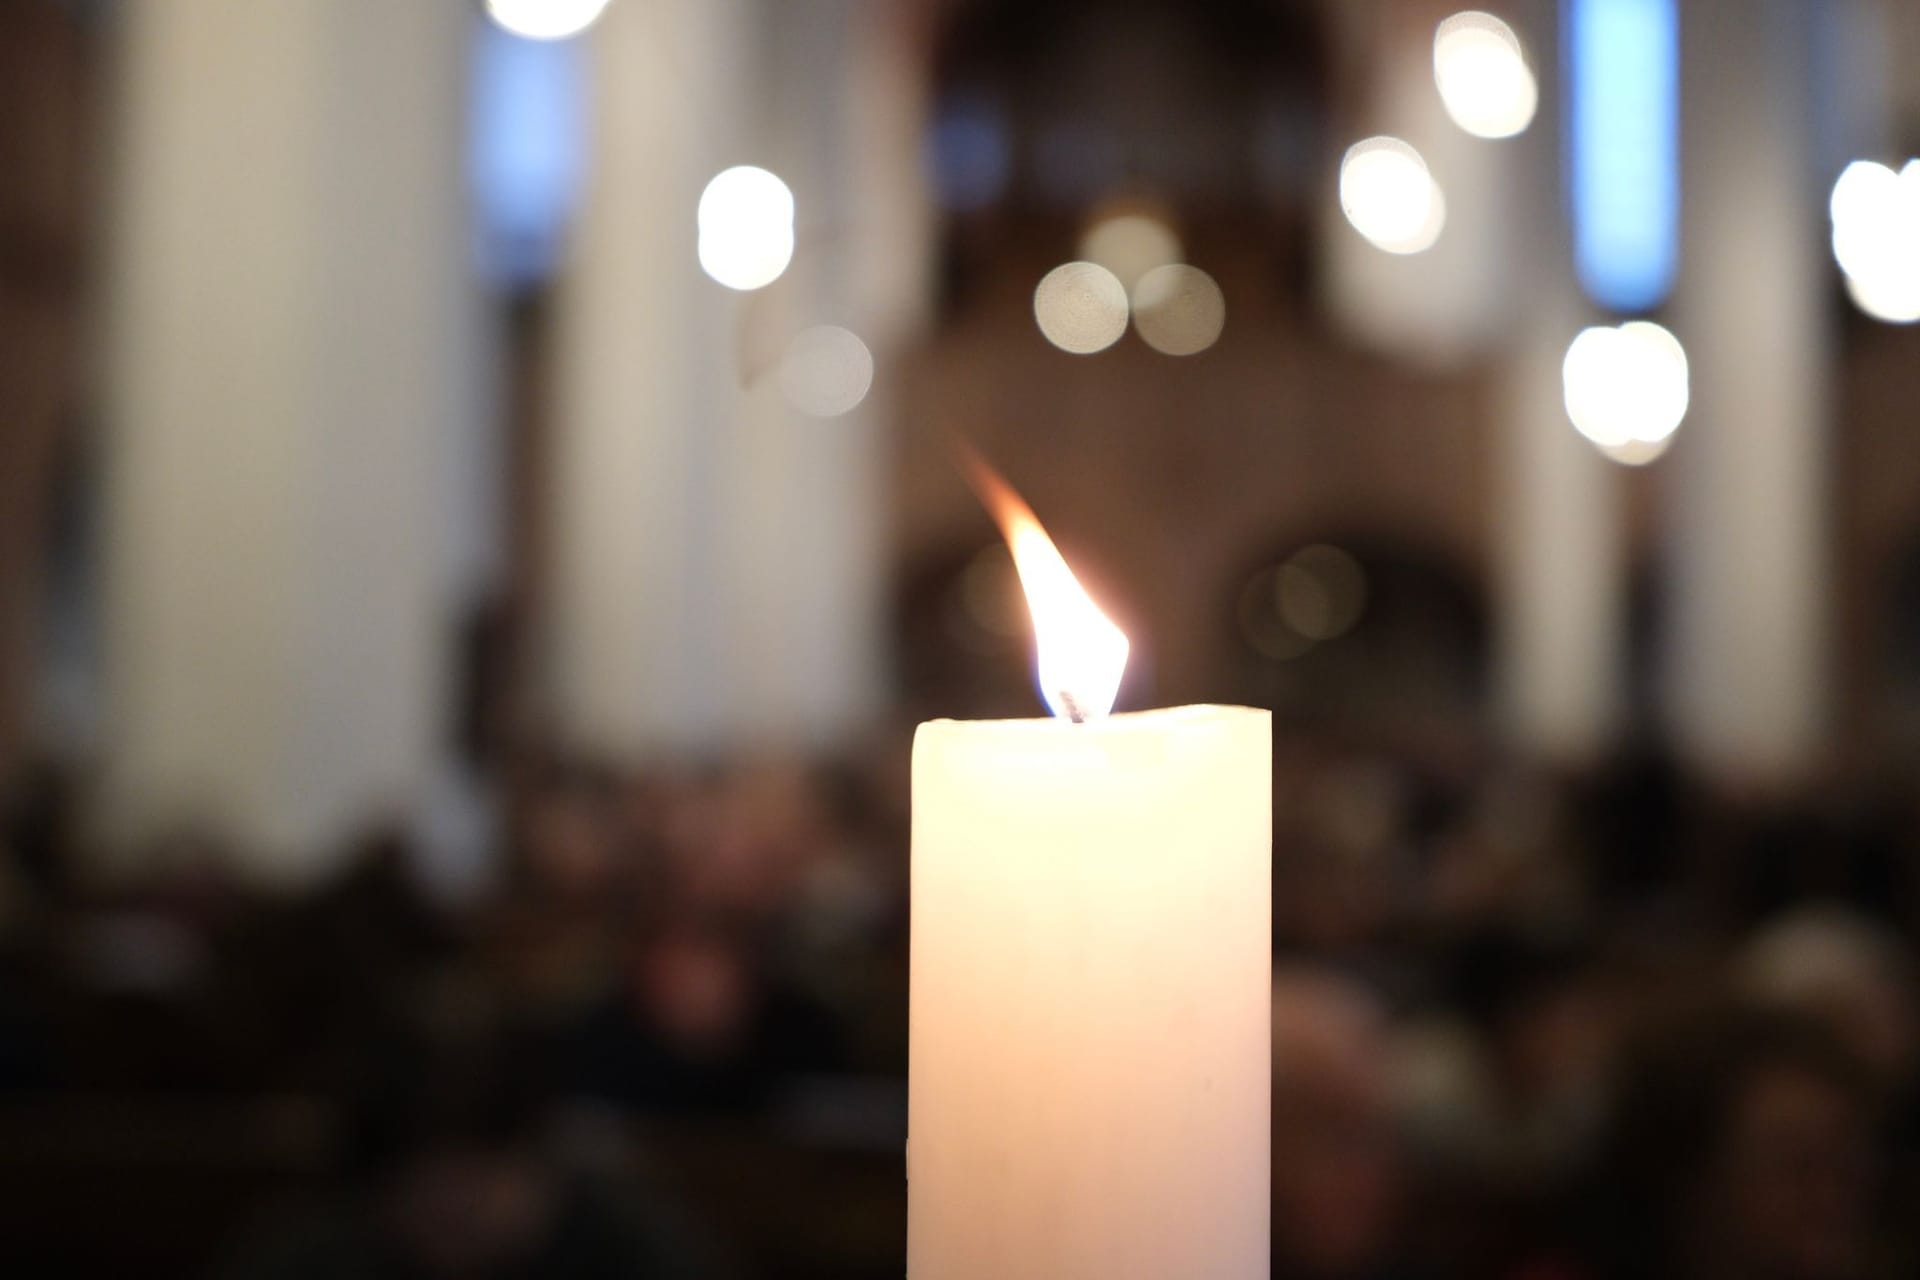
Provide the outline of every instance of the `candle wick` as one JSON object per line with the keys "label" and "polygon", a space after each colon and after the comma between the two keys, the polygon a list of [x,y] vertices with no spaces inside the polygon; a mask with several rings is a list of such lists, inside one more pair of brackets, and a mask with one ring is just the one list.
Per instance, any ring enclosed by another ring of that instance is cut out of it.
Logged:
{"label": "candle wick", "polygon": [[1064,709],[1069,720],[1075,724],[1084,724],[1088,718],[1084,711],[1071,693],[1065,690],[1056,690],[1056,696],[1060,705]]}

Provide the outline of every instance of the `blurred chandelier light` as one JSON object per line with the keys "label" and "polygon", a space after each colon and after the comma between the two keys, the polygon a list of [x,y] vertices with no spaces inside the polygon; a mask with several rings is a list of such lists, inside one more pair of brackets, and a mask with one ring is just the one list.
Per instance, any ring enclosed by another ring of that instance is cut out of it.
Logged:
{"label": "blurred chandelier light", "polygon": [[1468,10],[1443,20],[1436,28],[1433,53],[1436,84],[1448,115],[1465,131],[1481,138],[1498,139],[1515,136],[1525,130],[1535,115],[1538,99],[1538,87],[1518,36],[1506,22],[1488,13]]}
{"label": "blurred chandelier light", "polygon": [[739,291],[759,290],[779,278],[788,266],[794,252],[794,198],[782,179],[766,170],[750,166],[739,166],[723,171],[709,182],[698,205],[698,254],[702,269],[716,282]]}
{"label": "blurred chandelier light", "polygon": [[1678,340],[1667,329],[1648,321],[1632,321],[1616,327],[1593,327],[1583,330],[1570,345],[1563,363],[1563,392],[1568,415],[1577,430],[1611,459],[1634,466],[1650,462],[1663,453],[1689,407],[1689,377],[1687,357]]}
{"label": "blurred chandelier light", "polygon": [[862,403],[871,388],[875,366],[870,349],[856,334],[837,325],[817,325],[801,330],[791,341],[783,357],[780,370],[780,384],[783,395],[792,407],[812,417],[827,418],[845,414]]}
{"label": "blurred chandelier light", "polygon": [[597,20],[608,5],[609,0],[487,0],[487,10],[494,22],[507,31],[527,39],[546,40],[564,39],[582,33]]}
{"label": "blurred chandelier light", "polygon": [[1107,214],[1093,221],[1081,238],[1078,257],[1109,269],[1126,287],[1133,288],[1150,270],[1181,261],[1182,247],[1178,236],[1166,220],[1150,212],[1135,209]]}
{"label": "blurred chandelier light", "polygon": [[1300,549],[1283,562],[1260,569],[1243,587],[1237,607],[1242,636],[1250,647],[1271,660],[1286,661],[1300,657],[1320,643],[1335,640],[1351,631],[1364,615],[1368,594],[1367,576],[1357,560],[1345,550],[1328,544],[1316,544]]}
{"label": "blurred chandelier light", "polygon": [[1056,267],[1041,280],[1034,294],[1034,309],[1037,325],[1050,343],[1073,354],[1091,354],[1111,346],[1127,330],[1129,302],[1126,288],[1111,271],[1093,262],[1075,261]]}
{"label": "blurred chandelier light", "polygon": [[1846,167],[1834,185],[1830,202],[1833,252],[1846,277],[1848,293],[1865,313],[1888,323],[1910,323],[1920,320],[1920,159],[1909,160],[1899,172],[1873,161],[1856,161]]}
{"label": "blurred chandelier light", "polygon": [[1225,307],[1223,292],[1211,276],[1197,267],[1171,262],[1145,273],[1134,287],[1131,298],[1134,325],[1142,340],[1162,354],[1181,356],[1196,354],[1215,344],[1224,327]]}
{"label": "blurred chandelier light", "polygon": [[1346,634],[1361,618],[1366,603],[1367,580],[1363,569],[1351,554],[1333,545],[1315,544],[1298,551],[1279,568],[1276,584],[1276,606],[1281,617],[1295,632],[1312,641],[1328,641]]}
{"label": "blurred chandelier light", "polygon": [[1386,252],[1412,255],[1430,248],[1438,239],[1445,221],[1444,198],[1421,156],[1410,144],[1392,136],[1376,136],[1352,145],[1342,160],[1339,182],[1340,203],[1348,220],[1365,239]]}

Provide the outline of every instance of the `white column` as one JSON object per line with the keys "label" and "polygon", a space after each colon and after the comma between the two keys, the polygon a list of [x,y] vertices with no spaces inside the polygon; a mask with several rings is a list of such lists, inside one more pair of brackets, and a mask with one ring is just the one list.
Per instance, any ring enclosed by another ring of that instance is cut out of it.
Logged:
{"label": "white column", "polygon": [[444,462],[472,406],[464,341],[472,336],[463,217],[462,76],[471,8],[458,0],[274,0],[171,0],[125,6],[107,353],[109,435],[107,636],[108,788],[119,831],[128,842],[176,821],[211,821],[235,838],[256,877],[289,882],[317,873],[341,839],[380,811],[412,803],[433,772],[442,747],[451,584]]}
{"label": "white column", "polygon": [[[796,192],[798,249],[787,277],[747,304],[756,370],[736,421],[728,470],[731,642],[733,723],[740,740],[829,744],[869,725],[886,685],[881,641],[883,568],[882,431],[888,367],[899,332],[913,311],[912,268],[926,260],[914,236],[912,188],[920,172],[918,152],[897,146],[899,129],[918,137],[918,110],[907,83],[879,80],[880,65],[911,66],[908,51],[897,47],[900,16],[866,0],[756,0],[762,95],[754,105],[761,152]],[[877,389],[857,408],[836,418],[813,418],[783,401],[776,365],[791,335],[816,323],[846,327],[867,343],[877,359]]]}
{"label": "white column", "polygon": [[1826,176],[1813,161],[1812,31],[1819,7],[1804,0],[1703,0],[1684,9],[1682,25],[1683,246],[1674,328],[1690,353],[1692,406],[1674,449],[1669,525],[1674,531],[1667,707],[1678,744],[1698,765],[1724,776],[1761,779],[1790,775],[1809,763],[1819,748],[1828,710],[1827,631],[1828,552],[1826,443],[1829,353]]}
{"label": "white column", "polygon": [[1625,636],[1622,507],[1618,468],[1575,432],[1565,410],[1561,369],[1567,346],[1583,326],[1595,322],[1576,285],[1560,177],[1560,90],[1556,59],[1541,53],[1557,46],[1552,3],[1534,3],[1509,13],[1529,40],[1540,87],[1540,111],[1526,134],[1501,144],[1510,156],[1510,279],[1524,283],[1510,294],[1510,342],[1496,392],[1503,503],[1496,548],[1499,589],[1501,715],[1511,740],[1528,751],[1569,763],[1588,761],[1607,746],[1621,720]]}
{"label": "white column", "polygon": [[1327,216],[1329,302],[1342,324],[1374,344],[1423,363],[1453,366],[1497,351],[1491,446],[1499,468],[1500,518],[1490,557],[1498,620],[1498,716],[1509,741],[1528,752],[1572,764],[1591,759],[1606,747],[1619,727],[1624,667],[1621,499],[1615,468],[1574,432],[1564,408],[1560,367],[1569,341],[1591,318],[1575,284],[1559,174],[1558,43],[1553,0],[1534,0],[1502,9],[1525,45],[1539,84],[1539,109],[1529,128],[1517,138],[1490,141],[1469,135],[1452,121],[1439,97],[1433,70],[1434,23],[1447,9],[1343,5],[1339,10],[1341,38],[1380,66],[1370,110],[1341,142],[1382,131],[1399,136],[1418,148],[1444,193],[1448,217],[1437,243],[1422,253],[1400,257],[1373,247],[1350,228],[1330,195]]}
{"label": "white column", "polygon": [[[612,7],[594,34],[594,176],[563,292],[552,660],[561,732],[577,747],[620,758],[681,749],[709,750],[830,743],[865,726],[885,685],[878,644],[881,537],[877,421],[870,410],[818,421],[782,403],[777,366],[792,334],[811,323],[838,323],[864,336],[861,261],[872,252],[854,195],[866,156],[852,145],[849,63],[864,16],[850,1],[813,5],[668,1]],[[742,162],[773,169],[796,195],[797,254],[786,276],[763,291],[738,295],[705,278],[695,260],[695,208],[708,178]]]}
{"label": "white column", "polygon": [[724,680],[716,655],[724,630],[716,565],[722,431],[737,393],[730,295],[701,275],[696,258],[696,207],[704,184],[717,170],[742,160],[733,144],[740,94],[751,91],[741,63],[739,16],[733,0],[660,0],[645,4],[613,3],[589,34],[590,156],[586,195],[561,286],[555,368],[557,411],[552,478],[551,676],[559,731],[571,747],[617,757],[685,746],[711,747],[723,737]]}
{"label": "white column", "polygon": [[1625,641],[1620,494],[1612,464],[1575,433],[1566,417],[1561,394],[1561,362],[1567,342],[1580,325],[1578,308],[1547,305],[1530,309],[1540,328],[1517,343],[1500,388],[1504,507],[1499,539],[1502,713],[1512,741],[1529,751],[1571,764],[1592,761],[1619,729]]}

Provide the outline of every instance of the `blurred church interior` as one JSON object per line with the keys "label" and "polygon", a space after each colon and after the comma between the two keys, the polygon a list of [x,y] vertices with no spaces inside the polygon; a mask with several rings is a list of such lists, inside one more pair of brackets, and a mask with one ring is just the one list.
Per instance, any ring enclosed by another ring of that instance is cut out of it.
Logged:
{"label": "blurred church interior", "polygon": [[[0,1248],[39,1274],[522,1274],[862,1277],[901,1274],[907,743],[921,719],[1044,715],[1014,566],[953,456],[968,441],[1020,491],[1133,645],[1119,710],[1221,701],[1275,712],[1276,1045],[1275,1276],[1766,1275],[1795,1280],[1914,1274],[1920,1187],[1920,801],[1920,161],[1920,3],[1890,0],[1423,0],[0,0],[0,1045]],[[1725,1058],[1726,1126],[1653,1156],[1636,1103]],[[427,1162],[437,1143],[485,1151],[558,1208],[519,1237],[472,1167]],[[273,1233],[280,1202],[310,1203],[347,1264],[303,1269]],[[1621,1270],[1581,1213],[1603,1204],[1631,1223],[1659,1268]],[[1651,1169],[1700,1179],[1686,1231],[1644,1202]],[[1828,1090],[1818,1120],[1767,1111],[1766,1071]],[[1778,1185],[1765,1176],[1774,1121],[1811,1145]],[[352,1216],[360,1196],[393,1196],[392,1237]],[[1675,1024],[1726,1035],[1664,1067]],[[574,1203],[586,1173],[640,1192]]]}

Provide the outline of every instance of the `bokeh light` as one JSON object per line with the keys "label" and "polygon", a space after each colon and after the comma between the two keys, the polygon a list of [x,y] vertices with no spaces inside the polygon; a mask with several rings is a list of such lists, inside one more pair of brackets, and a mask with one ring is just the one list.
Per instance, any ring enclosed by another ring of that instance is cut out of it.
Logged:
{"label": "bokeh light", "polygon": [[1909,324],[1920,320],[1920,279],[1916,279],[1914,272],[1847,277],[1845,283],[1850,299],[1866,314],[1887,323]]}
{"label": "bokeh light", "polygon": [[1433,54],[1436,85],[1449,116],[1464,130],[1478,137],[1496,139],[1512,137],[1524,131],[1531,122],[1538,105],[1538,87],[1519,38],[1505,21],[1484,12],[1466,11],[1443,20],[1436,29]]}
{"label": "bokeh light", "polygon": [[1889,217],[1897,200],[1900,177],[1892,168],[1874,161],[1857,160],[1847,165],[1835,182],[1829,199],[1833,253],[1842,270],[1852,276],[1871,269],[1889,230]]}
{"label": "bokeh light", "polygon": [[1625,466],[1645,466],[1657,460],[1667,452],[1676,436],[1671,434],[1656,440],[1632,439],[1619,444],[1607,445],[1595,445],[1599,452],[1612,461]]}
{"label": "bokeh light", "polygon": [[736,166],[714,176],[702,194],[698,208],[698,250],[701,267],[713,280],[734,290],[749,291],[762,288],[779,278],[790,262],[794,251],[794,199],[788,187],[777,175],[755,166]]}
{"label": "bokeh light", "polygon": [[1292,629],[1309,639],[1319,641],[1335,639],[1349,631],[1363,615],[1367,594],[1366,575],[1356,559],[1345,550],[1326,544],[1313,544],[1292,555],[1279,569],[1276,586],[1277,611]]}
{"label": "bokeh light", "polygon": [[1911,323],[1920,319],[1920,160],[1909,160],[1899,172],[1873,161],[1855,161],[1844,170],[1835,184],[1830,199],[1833,253],[1847,279],[1847,291],[1861,311],[1889,323]]}
{"label": "bokeh light", "polygon": [[1190,265],[1175,263],[1155,268],[1140,279],[1132,294],[1133,323],[1146,344],[1167,355],[1181,356],[1195,354],[1213,345],[1223,330],[1226,304],[1220,287],[1207,272]]}
{"label": "bokeh light", "polygon": [[1346,635],[1363,617],[1368,597],[1367,575],[1359,563],[1347,550],[1318,542],[1300,549],[1281,562],[1261,568],[1243,587],[1237,603],[1237,618],[1244,641],[1261,655],[1281,662],[1301,656],[1319,644]]}
{"label": "bokeh light", "polygon": [[487,11],[496,24],[515,35],[530,39],[543,40],[565,39],[581,33],[594,23],[608,6],[610,0],[487,0]]}
{"label": "bokeh light", "polygon": [[1151,212],[1136,209],[1110,213],[1096,218],[1081,237],[1078,257],[1109,269],[1125,285],[1132,289],[1149,271],[1181,260],[1182,248],[1179,237],[1167,220]]}
{"label": "bokeh light", "polygon": [[1445,225],[1444,197],[1421,156],[1408,142],[1388,136],[1376,136],[1354,144],[1346,153],[1340,169],[1339,190],[1342,209],[1354,229],[1378,248],[1396,254],[1416,254],[1433,246]]}
{"label": "bokeh light", "polygon": [[1679,341],[1668,330],[1648,321],[1633,321],[1617,327],[1594,327],[1583,330],[1570,345],[1563,363],[1563,390],[1568,416],[1577,430],[1615,461],[1639,466],[1659,456],[1683,419],[1689,404],[1689,375],[1687,358]]}
{"label": "bokeh light", "polygon": [[1314,647],[1315,642],[1290,626],[1278,608],[1280,566],[1268,566],[1255,574],[1243,587],[1237,602],[1236,615],[1242,637],[1250,648],[1264,657],[1278,661],[1287,661],[1301,656]]}
{"label": "bokeh light", "polygon": [[1054,346],[1073,354],[1091,354],[1111,346],[1124,333],[1128,322],[1129,306],[1126,288],[1111,271],[1093,262],[1075,261],[1056,267],[1043,278],[1034,294],[1034,313],[1041,332]]}
{"label": "bokeh light", "polygon": [[960,579],[960,598],[968,618],[983,632],[1002,639],[1023,638],[1031,628],[1031,619],[1012,558],[1004,544],[995,544],[983,549],[969,561]]}
{"label": "bokeh light", "polygon": [[802,330],[792,339],[783,357],[780,370],[780,384],[783,395],[792,407],[811,416],[824,418],[843,415],[862,403],[871,387],[874,374],[874,359],[865,341],[848,329],[834,325],[817,325]]}

